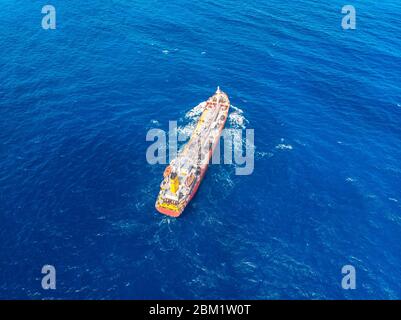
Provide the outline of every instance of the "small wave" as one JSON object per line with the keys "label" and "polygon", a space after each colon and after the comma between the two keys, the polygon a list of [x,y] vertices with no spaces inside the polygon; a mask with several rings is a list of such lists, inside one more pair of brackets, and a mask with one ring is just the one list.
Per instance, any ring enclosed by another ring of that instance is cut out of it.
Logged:
{"label": "small wave", "polygon": [[138,224],[130,220],[119,220],[121,221],[112,222],[111,225],[112,229],[113,229],[119,233],[122,233],[129,234],[136,231],[138,227]]}
{"label": "small wave", "polygon": [[286,144],[279,144],[274,148],[282,150],[291,150],[293,149],[292,145]]}
{"label": "small wave", "polygon": [[275,146],[276,149],[283,150],[292,150],[293,148],[293,146],[291,144],[285,143],[285,139],[283,138],[281,138],[279,144]]}
{"label": "small wave", "polygon": [[257,159],[270,158],[274,156],[274,153],[270,152],[258,151],[255,153]]}
{"label": "small wave", "polygon": [[249,261],[243,261],[242,264],[253,269],[256,269],[257,268],[255,264]]}

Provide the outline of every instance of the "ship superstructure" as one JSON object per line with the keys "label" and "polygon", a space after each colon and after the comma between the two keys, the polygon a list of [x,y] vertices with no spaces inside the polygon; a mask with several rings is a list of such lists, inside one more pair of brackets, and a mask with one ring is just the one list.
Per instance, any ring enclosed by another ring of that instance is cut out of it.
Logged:
{"label": "ship superstructure", "polygon": [[229,97],[218,87],[216,93],[207,100],[205,107],[189,140],[175,159],[171,161],[169,166],[167,166],[163,174],[164,178],[160,186],[160,191],[155,206],[158,211],[169,216],[176,217],[180,216],[184,209],[194,196],[207,169],[210,159],[219,140],[227,118],[230,105]]}

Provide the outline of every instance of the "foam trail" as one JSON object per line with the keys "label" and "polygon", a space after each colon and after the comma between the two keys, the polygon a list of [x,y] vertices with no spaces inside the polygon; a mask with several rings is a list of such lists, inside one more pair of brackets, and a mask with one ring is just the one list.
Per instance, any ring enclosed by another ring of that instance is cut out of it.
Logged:
{"label": "foam trail", "polygon": [[190,110],[185,114],[185,119],[189,120],[185,125],[179,126],[178,126],[177,130],[179,135],[184,135],[188,137],[189,138],[192,132],[195,128],[196,124],[205,108],[206,104],[206,101],[204,101],[199,104]]}
{"label": "foam trail", "polygon": [[243,110],[239,108],[232,105],[230,107],[230,112],[228,118],[230,127],[236,129],[245,129],[248,122],[243,113]]}
{"label": "foam trail", "polygon": [[193,121],[198,119],[204,110],[206,106],[206,101],[204,101],[199,104],[186,113],[185,117]]}

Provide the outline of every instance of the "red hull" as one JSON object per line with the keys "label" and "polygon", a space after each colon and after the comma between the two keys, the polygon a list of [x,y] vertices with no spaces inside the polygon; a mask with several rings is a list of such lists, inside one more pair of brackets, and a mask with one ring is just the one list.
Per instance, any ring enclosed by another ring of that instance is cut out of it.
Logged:
{"label": "red hull", "polygon": [[[175,218],[180,216],[186,207],[196,194],[197,191],[201,183],[208,168],[208,165],[217,145],[220,145],[217,143],[213,143],[213,147],[209,150],[208,155],[208,163],[204,165],[201,169],[200,175],[198,180],[194,186],[186,202],[181,211],[171,210],[167,208],[159,206],[158,206],[156,202],[156,208],[159,212],[168,216],[173,217]],[[221,136],[221,134],[225,126],[228,116],[228,109],[224,120],[222,124],[219,129],[219,133],[217,137],[216,138],[215,142],[218,142]],[[229,105],[228,103],[228,107],[229,109]]]}

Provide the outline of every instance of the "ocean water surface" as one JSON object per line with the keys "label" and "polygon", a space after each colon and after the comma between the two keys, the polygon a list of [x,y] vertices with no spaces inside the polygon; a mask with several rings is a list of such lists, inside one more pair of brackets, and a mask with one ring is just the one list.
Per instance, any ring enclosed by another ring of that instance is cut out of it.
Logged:
{"label": "ocean water surface", "polygon": [[[311,0],[293,1],[172,1],[142,0],[50,1],[57,11],[57,30],[43,30],[41,26],[43,1],[3,0],[0,16],[0,298],[41,299],[251,298],[256,299],[401,299],[401,7],[397,0],[344,2]],[[150,143],[145,140],[147,130],[154,128],[168,130],[168,120],[177,120],[181,130],[189,130],[199,114],[196,107],[214,93],[218,84],[228,94],[233,105],[227,127],[255,130],[255,167],[252,175],[235,176],[235,165],[211,165],[196,196],[179,219],[170,219],[156,212],[154,206],[165,165],[148,165],[145,155]],[[41,286],[41,267],[46,264],[54,265],[57,271],[57,289],[45,291]],[[347,4],[355,5],[357,12],[357,30],[341,29],[341,8]],[[357,287],[354,291],[341,289],[341,267],[351,264],[357,271]]]}

